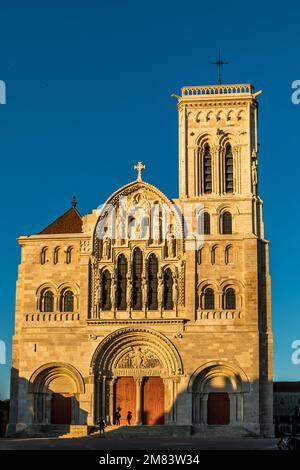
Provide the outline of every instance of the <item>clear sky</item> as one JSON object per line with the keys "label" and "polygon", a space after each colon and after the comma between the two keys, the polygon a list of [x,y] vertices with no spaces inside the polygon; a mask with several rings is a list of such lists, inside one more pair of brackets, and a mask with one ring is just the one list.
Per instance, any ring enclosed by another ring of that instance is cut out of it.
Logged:
{"label": "clear sky", "polygon": [[209,63],[216,59],[220,46],[224,59],[231,63],[224,67],[223,81],[229,83],[251,83],[264,92],[260,97],[259,142],[260,193],[263,199],[266,235],[270,242],[272,280],[275,378],[283,380],[300,380],[300,367],[291,363],[291,343],[300,337],[299,267],[300,263],[299,238],[300,105],[293,105],[291,99],[291,83],[300,78],[299,28],[300,2],[240,1],[165,0],[69,1],[28,1],[2,0],[0,7],[0,79],[5,81],[7,88],[7,105],[0,105],[0,143],[1,175],[0,194],[1,216],[0,313],[0,337],[7,345],[7,365],[0,365],[0,398],[8,396],[16,278],[20,252],[16,239],[20,235],[36,233],[70,207],[72,195],[76,194],[80,213],[87,213],[104,201],[114,190],[135,178],[133,164],[141,159],[147,166],[146,178],[172,198],[178,195],[178,137],[176,101],[170,97],[172,92],[179,92],[181,86],[214,84],[217,78],[217,69]]}

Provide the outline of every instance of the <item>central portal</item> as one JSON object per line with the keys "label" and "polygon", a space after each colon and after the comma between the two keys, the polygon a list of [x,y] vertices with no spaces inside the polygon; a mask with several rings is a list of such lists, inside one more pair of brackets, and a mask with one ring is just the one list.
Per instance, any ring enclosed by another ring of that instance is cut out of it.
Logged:
{"label": "central portal", "polygon": [[165,392],[163,380],[159,377],[145,377],[141,378],[127,377],[118,377],[115,382],[114,389],[114,415],[113,420],[115,425],[133,425],[137,424],[150,425],[159,425],[164,424],[165,400]]}

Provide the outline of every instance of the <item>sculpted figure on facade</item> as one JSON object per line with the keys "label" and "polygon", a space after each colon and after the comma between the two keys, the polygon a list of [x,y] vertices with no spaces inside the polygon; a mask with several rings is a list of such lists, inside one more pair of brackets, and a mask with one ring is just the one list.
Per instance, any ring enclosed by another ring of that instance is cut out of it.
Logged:
{"label": "sculpted figure on facade", "polygon": [[176,241],[175,237],[173,233],[170,233],[168,236],[167,246],[168,256],[170,258],[174,258],[176,255]]}
{"label": "sculpted figure on facade", "polygon": [[109,236],[107,235],[105,235],[103,240],[102,257],[102,258],[106,260],[110,259],[111,253],[111,240]]}

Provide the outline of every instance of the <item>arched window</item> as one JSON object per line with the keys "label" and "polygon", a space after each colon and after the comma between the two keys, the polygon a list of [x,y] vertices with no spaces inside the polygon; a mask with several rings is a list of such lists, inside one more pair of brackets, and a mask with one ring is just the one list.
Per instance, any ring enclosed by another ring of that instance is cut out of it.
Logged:
{"label": "arched window", "polygon": [[151,310],[157,310],[158,308],[158,297],[157,293],[158,289],[158,261],[157,257],[153,254],[152,253],[149,257],[148,264],[148,309]]}
{"label": "arched window", "polygon": [[225,264],[232,264],[233,262],[233,247],[230,245],[228,245],[225,249]]}
{"label": "arched window", "polygon": [[117,308],[120,310],[126,310],[127,305],[126,304],[126,299],[127,277],[127,260],[125,256],[126,255],[121,254],[118,258],[117,267]]}
{"label": "arched window", "polygon": [[207,310],[208,309],[214,309],[215,307],[215,302],[214,291],[212,288],[206,287],[208,288],[205,288],[203,293],[202,296],[202,308]]}
{"label": "arched window", "polygon": [[232,288],[227,288],[224,293],[223,299],[223,308],[225,309],[232,310],[236,309],[236,294],[234,289]]}
{"label": "arched window", "polygon": [[133,308],[135,310],[142,310],[142,283],[143,261],[143,257],[142,252],[139,248],[135,248],[133,255],[133,267],[132,271],[133,277],[133,296],[132,294]]}
{"label": "arched window", "polygon": [[218,248],[217,246],[213,246],[211,252],[211,264],[214,265],[218,263]]}
{"label": "arched window", "polygon": [[53,291],[47,290],[42,295],[41,301],[40,310],[46,312],[53,312],[54,310],[54,296],[52,292]]}
{"label": "arched window", "polygon": [[233,158],[231,145],[227,145],[226,147],[225,154],[225,192],[228,193],[232,193],[234,189],[233,172]]}
{"label": "arched window", "polygon": [[110,297],[111,291],[111,276],[109,271],[105,270],[102,274],[102,304],[101,306],[102,310],[110,310],[111,308],[111,295]]}
{"label": "arched window", "polygon": [[47,261],[47,257],[48,249],[47,247],[43,247],[41,251],[40,258],[40,260],[41,264],[45,264]]}
{"label": "arched window", "polygon": [[173,308],[173,281],[172,272],[170,268],[167,268],[164,272],[164,278],[163,276],[164,284],[164,294],[163,305],[165,310],[172,310]]}
{"label": "arched window", "polygon": [[230,212],[227,211],[222,214],[222,234],[232,234],[232,216]]}
{"label": "arched window", "polygon": [[203,192],[206,193],[211,193],[212,191],[212,166],[210,149],[209,145],[206,145],[204,149],[203,160]]}
{"label": "arched window", "polygon": [[63,312],[73,312],[74,310],[74,295],[72,291],[70,290],[66,290],[61,294],[60,303],[60,311]]}
{"label": "arched window", "polygon": [[59,253],[60,249],[59,247],[55,247],[54,251],[54,255],[53,259],[55,265],[56,264],[59,262]]}
{"label": "arched window", "polygon": [[199,215],[198,224],[198,228],[199,234],[203,234],[206,235],[210,234],[210,215],[208,212],[204,212]]}
{"label": "arched window", "polygon": [[73,249],[72,247],[68,247],[66,251],[66,263],[69,264],[71,263],[72,259],[72,253]]}

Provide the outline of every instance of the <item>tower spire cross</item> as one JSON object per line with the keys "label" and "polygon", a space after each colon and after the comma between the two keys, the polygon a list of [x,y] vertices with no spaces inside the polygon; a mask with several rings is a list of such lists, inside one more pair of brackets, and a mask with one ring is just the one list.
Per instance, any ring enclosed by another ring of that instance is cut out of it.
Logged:
{"label": "tower spire cross", "polygon": [[137,181],[142,181],[142,171],[146,169],[146,166],[141,163],[143,162],[138,162],[138,164],[134,166],[134,169],[137,170]]}
{"label": "tower spire cross", "polygon": [[226,62],[221,59],[221,53],[219,49],[219,56],[217,61],[213,62],[210,63],[213,65],[217,65],[219,70],[218,71],[218,84],[221,85],[221,69],[223,65],[226,65],[230,63],[228,62]]}

